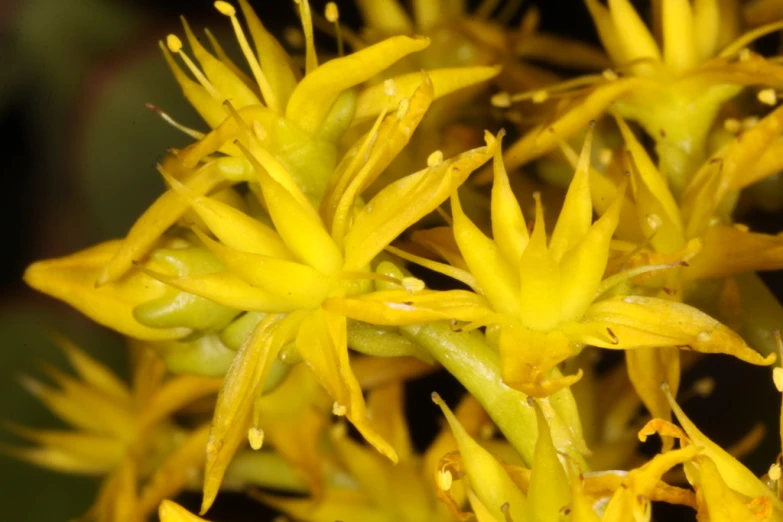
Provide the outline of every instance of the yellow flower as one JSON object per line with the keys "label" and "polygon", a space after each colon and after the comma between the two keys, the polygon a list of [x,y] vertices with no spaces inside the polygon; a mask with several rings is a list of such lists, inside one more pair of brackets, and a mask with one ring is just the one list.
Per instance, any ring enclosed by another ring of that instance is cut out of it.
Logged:
{"label": "yellow flower", "polygon": [[[290,445],[292,451],[286,451],[285,459],[295,464],[310,458],[309,468],[327,471],[333,479],[327,478],[323,491],[310,481],[308,498],[295,498],[255,492],[253,496],[296,520],[311,521],[342,520],[346,522],[381,521],[444,521],[453,520],[446,505],[438,502],[448,477],[437,468],[441,458],[457,449],[457,444],[448,427],[444,427],[423,455],[414,452],[404,413],[403,389],[401,381],[392,381],[373,388],[368,395],[368,405],[379,431],[394,447],[401,460],[395,465],[374,450],[351,439],[341,423],[330,429],[327,444],[320,438],[325,432],[323,422],[312,431],[308,422],[304,426],[296,416],[286,412],[288,419],[280,419],[280,425],[289,441],[283,445]],[[457,416],[468,428],[470,434],[476,436],[486,421],[486,416],[473,398],[468,396],[457,409]],[[168,501],[164,501],[159,509],[163,522],[174,520],[201,520]],[[449,498],[465,499],[465,495],[458,482],[448,489]],[[276,391],[262,399],[271,407],[282,411],[280,395],[273,400]],[[297,432],[314,434],[307,442]],[[296,398],[296,389],[292,387],[289,397]],[[276,451],[282,450],[278,443]]]}
{"label": "yellow flower", "polygon": [[[685,347],[707,353],[729,353],[755,364],[770,364],[775,355],[765,359],[749,348],[739,336],[717,321],[690,306],[654,297],[611,295],[613,288],[629,278],[661,267],[645,267],[604,278],[612,236],[617,226],[623,203],[623,187],[618,190],[598,221],[592,224],[592,212],[589,165],[591,135],[588,136],[552,237],[547,240],[540,200],[536,202],[535,227],[530,235],[520,208],[511,190],[499,150],[495,156],[495,178],[491,205],[493,240],[487,238],[463,213],[457,196],[451,198],[454,217],[453,232],[460,258],[451,253],[451,267],[394,250],[399,255],[455,278],[471,287],[489,301],[489,309],[474,325],[497,325],[495,337],[500,352],[503,381],[527,394],[541,397],[574,383],[580,375],[550,378],[550,373],[556,365],[578,353],[584,345],[623,350],[651,347]],[[446,313],[460,303],[454,299],[434,297],[423,303],[407,299],[393,307],[394,295],[370,295],[346,299],[338,306],[332,301],[329,306],[359,320],[377,321],[378,317],[369,318],[369,301],[375,301],[391,310],[384,316],[388,324],[410,324],[432,320],[432,311]],[[458,308],[450,317],[460,320],[471,320]]]}
{"label": "yellow flower", "polygon": [[730,454],[712,441],[695,426],[673,399],[668,389],[663,389],[681,425],[682,429],[658,418],[649,422],[647,426],[640,431],[640,438],[643,442],[649,434],[655,433],[679,439],[682,449],[677,451],[696,450],[694,455],[684,466],[687,479],[695,490],[699,520],[714,522],[770,520],[775,521],[783,520],[783,503],[767,485]]}
{"label": "yellow flower", "polygon": [[[661,481],[662,475],[674,466],[690,460],[699,451],[697,447],[674,451],[659,455],[637,469],[621,473],[611,471],[591,473],[589,477],[571,461],[564,466],[553,444],[548,420],[539,404],[530,398],[530,406],[535,409],[538,435],[535,447],[535,455],[530,469],[503,462],[476,442],[435,393],[433,399],[441,406],[455,437],[459,450],[459,458],[448,456],[441,460],[440,476],[447,476],[446,485],[452,486],[459,477],[464,484],[473,514],[480,522],[499,522],[510,520],[549,521],[569,515],[571,520],[582,522],[622,522],[633,520],[642,522],[651,520],[651,501],[655,500],[687,505],[693,505],[692,495],[689,491],[670,486]],[[456,519],[464,520],[466,514],[459,511],[459,503],[447,495],[451,487],[446,487],[445,501],[454,508]]]}
{"label": "yellow flower", "polygon": [[[429,45],[428,38],[399,35],[319,65],[314,49],[310,8],[307,0],[297,0],[306,36],[306,65],[304,73],[298,69],[279,43],[265,28],[246,0],[241,0],[240,5],[256,48],[252,50],[232,6],[226,2],[217,1],[215,7],[230,19],[245,58],[252,72],[252,80],[227,56],[211,33],[207,31],[215,56],[203,47],[185,22],[185,33],[201,69],[186,55],[179,37],[170,34],[165,45],[161,43],[163,53],[186,97],[213,130],[207,134],[183,127],[157,109],[167,120],[200,141],[166,159],[170,173],[200,195],[208,194],[217,187],[256,180],[252,165],[233,142],[243,130],[238,128],[234,112],[255,132],[258,143],[290,172],[299,187],[307,197],[318,203],[337,164],[339,140],[351,126],[372,122],[382,112],[395,110],[402,100],[409,98],[420,83],[420,73],[405,75],[359,90],[361,84],[381,73],[398,60]],[[185,200],[170,190],[159,198],[133,226],[121,247],[99,275],[99,286],[115,281],[130,269],[132,262],[147,254],[155,240],[179,219],[188,207]],[[436,99],[497,75],[499,68],[487,66],[434,71],[431,76]],[[179,55],[196,80],[189,77],[177,64],[171,52]],[[217,151],[224,155],[217,158],[210,156]]]}
{"label": "yellow flower", "polygon": [[12,447],[4,449],[13,456],[56,471],[104,477],[97,499],[87,515],[92,520],[103,522],[139,522],[147,519],[162,499],[176,494],[192,482],[204,462],[203,448],[207,438],[209,426],[205,424],[191,430],[179,426],[169,417],[194,401],[215,394],[221,385],[222,379],[193,376],[165,378],[165,367],[152,351],[141,349],[136,351],[132,387],[121,381],[105,367],[65,340],[57,339],[81,379],[76,379],[50,367],[44,368],[60,388],[55,388],[28,377],[23,380],[25,387],[66,423],[72,426],[73,430],[45,430],[25,428],[12,425],[10,429],[21,437],[37,443],[37,447]]}
{"label": "yellow flower", "polygon": [[140,271],[174,288],[229,308],[265,313],[238,352],[229,369],[217,405],[207,453],[204,510],[212,503],[227,465],[251,426],[254,404],[274,360],[285,346],[292,342],[296,349],[282,352],[287,357],[301,357],[335,401],[334,412],[347,417],[372,444],[394,461],[396,452],[371,428],[359,386],[349,366],[346,317],[320,308],[321,303],[328,298],[365,292],[374,274],[367,271],[370,262],[405,229],[436,208],[474,170],[494,154],[494,137],[487,135],[487,146],[438,163],[387,186],[365,204],[358,198],[406,143],[434,97],[434,87],[425,75],[419,89],[401,103],[394,115],[379,117],[372,131],[345,154],[329,181],[319,210],[299,187],[293,175],[260,144],[258,126],[251,128],[238,112],[233,123],[240,133],[237,146],[245,155],[260,186],[259,199],[265,206],[274,228],[229,205],[194,191],[171,175],[165,167],[159,169],[174,191],[193,209],[217,241],[196,227],[194,233],[225,267],[224,271],[174,277],[139,264]]}
{"label": "yellow flower", "polygon": [[[588,89],[586,96],[572,101],[560,108],[556,121],[535,128],[507,150],[505,157],[507,168],[515,168],[554,149],[558,143],[574,134],[588,121],[599,117],[610,106],[624,117],[639,122],[655,143],[661,170],[677,195],[681,194],[686,183],[707,156],[706,144],[708,133],[721,106],[748,85],[762,85],[778,88],[781,84],[783,68],[749,51],[746,47],[759,37],[780,28],[780,24],[772,24],[738,36],[735,2],[671,0],[657,4],[661,29],[658,40],[653,36],[628,0],[611,0],[605,8],[598,0],[586,0],[603,45],[618,68],[592,80],[597,86]],[[564,84],[561,90],[574,85],[582,93],[587,79]],[[551,89],[550,94],[559,94],[558,89]],[[517,99],[531,98],[526,94]]]}

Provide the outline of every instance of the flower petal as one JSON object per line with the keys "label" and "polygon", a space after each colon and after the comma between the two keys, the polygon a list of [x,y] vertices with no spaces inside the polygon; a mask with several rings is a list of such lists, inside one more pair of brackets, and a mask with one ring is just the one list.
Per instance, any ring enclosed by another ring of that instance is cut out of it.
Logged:
{"label": "flower petal", "polygon": [[429,45],[429,39],[421,37],[395,36],[374,45],[365,48],[350,55],[335,59],[322,65],[316,70],[306,76],[297,86],[290,98],[286,111],[286,118],[296,123],[307,132],[314,133],[320,126],[340,93],[345,90],[368,80],[408,54],[424,49]]}

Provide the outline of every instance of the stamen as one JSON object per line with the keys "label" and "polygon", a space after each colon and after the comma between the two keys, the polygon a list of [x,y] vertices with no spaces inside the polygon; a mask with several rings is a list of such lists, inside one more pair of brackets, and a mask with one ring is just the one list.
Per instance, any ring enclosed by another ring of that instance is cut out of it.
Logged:
{"label": "stamen", "polygon": [[264,431],[256,427],[251,427],[248,431],[248,439],[250,445],[253,450],[259,450],[262,448],[264,439]]}
{"label": "stamen", "polygon": [[145,107],[159,116],[170,125],[195,139],[199,140],[203,138],[205,134],[191,128],[185,126],[177,122],[161,109],[153,104],[145,103]]}
{"label": "stamen", "polygon": [[294,0],[298,7],[305,38],[305,69],[306,73],[310,73],[318,67],[317,55],[315,51],[312,19],[309,2],[308,0]]}
{"label": "stamen", "polygon": [[442,151],[436,150],[429,155],[427,159],[427,166],[431,168],[435,167],[443,162],[444,158]]}
{"label": "stamen", "polygon": [[613,153],[612,149],[608,148],[601,148],[598,152],[598,160],[601,165],[606,166],[610,165],[613,157]]}
{"label": "stamen", "polygon": [[531,98],[533,102],[537,104],[545,102],[549,97],[549,93],[545,90],[539,90],[533,94]]}
{"label": "stamen", "polygon": [[768,475],[770,479],[774,481],[778,481],[781,477],[781,468],[778,464],[774,463],[770,466],[770,467],[768,471]]}
{"label": "stamen", "polygon": [[396,86],[396,82],[392,79],[388,79],[384,81],[383,87],[383,91],[386,96],[392,97],[396,97],[397,91]]}
{"label": "stamen", "polygon": [[438,488],[442,491],[449,491],[453,483],[453,478],[452,473],[448,470],[440,470],[437,474],[437,482]]}
{"label": "stamen", "polygon": [[183,45],[180,39],[175,34],[169,34],[166,39],[167,46],[171,52],[177,54],[182,60],[197,80],[215,100],[222,101],[223,99],[217,90],[195,64],[182,49]]}
{"label": "stamen", "polygon": [[327,2],[325,10],[325,17],[327,21],[333,24],[337,41],[338,55],[340,57],[344,56],[344,46],[341,28],[339,22],[339,11],[335,2]]}
{"label": "stamen", "polygon": [[422,291],[426,288],[424,281],[414,277],[404,277],[402,280],[402,285],[404,289],[407,293],[414,293]]}
{"label": "stamen", "polygon": [[494,94],[491,98],[491,103],[494,107],[501,108],[506,108],[510,107],[512,103],[511,96],[508,92],[502,92]]}
{"label": "stamen", "polygon": [[741,122],[734,118],[727,118],[724,122],[724,129],[729,132],[733,134],[737,134],[741,131],[742,127]]}
{"label": "stamen", "polygon": [[602,76],[608,81],[614,81],[618,79],[619,77],[617,73],[613,70],[611,69],[607,69],[602,72]]}
{"label": "stamen", "polygon": [[777,97],[776,93],[773,89],[770,88],[761,90],[758,94],[757,97],[760,102],[770,106],[776,105],[777,101]]}
{"label": "stamen", "polygon": [[252,49],[236,16],[236,10],[232,5],[224,1],[219,0],[214,3],[215,8],[222,14],[230,18],[237,40],[244,55],[249,65],[263,97],[268,107],[278,113],[282,110],[272,88],[261,67]]}
{"label": "stamen", "polygon": [[347,410],[346,406],[342,405],[337,402],[334,402],[332,410],[332,413],[337,416],[345,416],[347,412]]}
{"label": "stamen", "polygon": [[505,522],[514,522],[510,514],[510,506],[508,502],[505,502],[500,508],[504,516]]}

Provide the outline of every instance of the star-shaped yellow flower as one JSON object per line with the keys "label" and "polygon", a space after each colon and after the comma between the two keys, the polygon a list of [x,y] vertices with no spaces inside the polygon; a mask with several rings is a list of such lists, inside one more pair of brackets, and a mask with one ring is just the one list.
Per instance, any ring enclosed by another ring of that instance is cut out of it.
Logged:
{"label": "star-shaped yellow flower", "polygon": [[68,341],[57,339],[81,379],[76,379],[51,367],[46,367],[47,372],[59,387],[55,388],[26,376],[22,383],[63,421],[72,426],[73,430],[44,430],[19,427],[12,425],[10,429],[21,437],[36,443],[38,447],[12,447],[4,449],[13,456],[50,469],[69,473],[104,477],[97,499],[86,516],[98,522],[140,522],[147,519],[162,499],[177,494],[188,485],[204,464],[203,448],[210,428],[207,423],[191,430],[178,426],[170,417],[188,404],[216,393],[222,384],[222,379],[194,376],[166,377],[165,366],[153,351],[144,349],[135,350],[133,385],[128,386],[107,369]]}
{"label": "star-shaped yellow flower", "polygon": [[[639,122],[655,143],[661,170],[678,196],[707,155],[707,137],[719,109],[746,86],[757,85],[780,89],[783,76],[783,67],[746,49],[756,38],[780,28],[780,23],[765,26],[740,36],[734,2],[673,0],[657,3],[661,30],[654,37],[628,0],[610,0],[606,7],[597,0],[585,0],[604,46],[618,69],[593,80],[595,86],[584,89],[584,82],[576,82],[576,92],[586,94],[562,104],[555,119],[533,129],[506,151],[505,159],[508,169],[515,168],[556,148],[558,143],[569,138],[590,120],[598,117],[611,107],[625,118]],[[518,98],[546,99],[547,95],[530,94]],[[551,95],[562,94],[553,88]]]}
{"label": "star-shaped yellow flower", "polygon": [[[489,331],[499,346],[503,379],[506,383],[530,395],[545,396],[578,380],[579,375],[550,380],[550,372],[556,365],[578,353],[584,345],[623,350],[657,346],[682,347],[709,353],[730,353],[755,364],[770,364],[775,356],[764,359],[748,347],[740,337],[725,326],[695,308],[676,302],[647,296],[617,295],[616,286],[634,276],[664,267],[645,267],[604,278],[612,240],[623,206],[623,187],[606,202],[602,217],[592,224],[589,134],[552,236],[547,239],[540,200],[536,201],[536,216],[534,229],[530,234],[520,208],[511,190],[500,153],[496,152],[494,167],[495,177],[491,207],[494,240],[487,238],[463,213],[457,196],[452,197],[453,235],[458,251],[450,251],[449,239],[432,238],[453,266],[447,266],[394,250],[397,254],[462,281],[487,299],[491,308],[474,325],[496,325]],[[423,302],[409,299],[393,308],[394,295],[371,295],[330,301],[329,307],[360,320],[379,321],[380,317],[369,318],[371,301],[377,301],[376,307],[387,306],[386,324],[412,324],[425,321],[432,309],[446,313],[458,303],[447,297]],[[451,318],[465,320],[464,315],[452,313]]]}

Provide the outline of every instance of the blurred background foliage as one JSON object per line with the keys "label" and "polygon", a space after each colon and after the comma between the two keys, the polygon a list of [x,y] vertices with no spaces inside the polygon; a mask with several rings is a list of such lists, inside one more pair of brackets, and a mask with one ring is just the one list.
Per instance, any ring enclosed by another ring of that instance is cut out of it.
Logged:
{"label": "blurred background foliage", "polygon": [[[155,199],[163,185],[153,166],[169,147],[182,147],[191,140],[144,107],[147,102],[162,108],[182,123],[204,129],[194,111],[186,104],[158,49],[157,41],[170,32],[181,32],[178,16],[183,13],[196,28],[209,27],[231,52],[230,24],[213,9],[211,0],[1,0],[0,5],[0,122],[3,156],[1,201],[3,250],[0,256],[0,340],[0,421],[43,427],[56,427],[54,417],[19,385],[20,374],[41,375],[42,360],[66,369],[65,359],[46,332],[58,330],[124,375],[125,354],[120,338],[92,324],[65,306],[26,289],[20,279],[25,266],[36,259],[63,255],[97,242],[124,235],[137,216]],[[0,521],[53,522],[69,520],[83,513],[94,495],[97,481],[52,473],[0,456]],[[723,427],[720,434],[704,426],[717,442],[728,444],[740,438],[759,415],[758,408],[774,412],[775,393],[766,369],[728,365],[732,370],[729,386],[718,386],[712,407],[691,400],[695,420]],[[538,0],[525,3],[542,9],[542,29],[596,42],[596,36],[582,0]],[[250,0],[263,20],[278,35],[297,22],[291,0]],[[775,457],[776,437],[770,436],[755,453],[759,473]],[[338,1],[343,21],[358,28],[358,17],[349,0]],[[690,379],[720,371],[725,360],[717,359]],[[415,411],[415,417],[426,417],[427,431],[435,431],[434,411]],[[260,520],[245,501],[237,509],[253,512],[250,517],[227,514],[226,519]],[[764,228],[779,231],[779,218],[763,217]],[[747,408],[747,397],[764,397],[760,407]],[[19,441],[0,429],[0,445]],[[426,396],[433,388],[430,383],[415,386]],[[313,9],[322,11],[326,1],[312,0]],[[728,411],[738,412],[727,424]],[[332,44],[327,37],[320,37],[325,46]]]}

